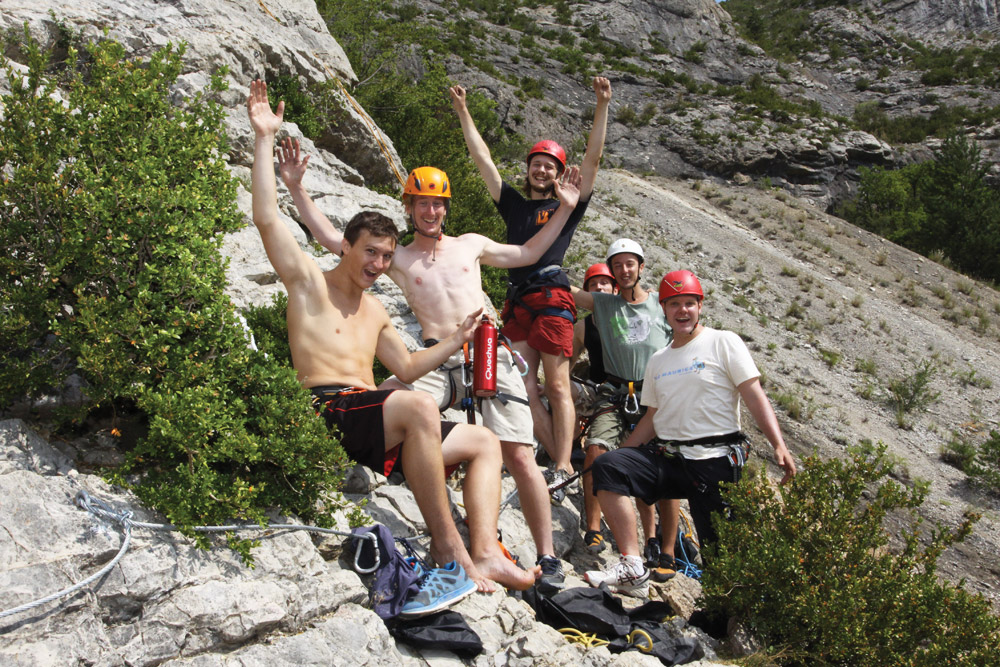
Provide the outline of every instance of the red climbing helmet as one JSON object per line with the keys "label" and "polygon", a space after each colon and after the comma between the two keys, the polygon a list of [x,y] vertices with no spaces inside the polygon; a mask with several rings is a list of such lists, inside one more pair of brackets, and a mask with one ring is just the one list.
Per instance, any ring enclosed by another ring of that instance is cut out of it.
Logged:
{"label": "red climbing helmet", "polygon": [[588,284],[591,279],[595,277],[602,276],[609,278],[613,284],[616,284],[615,278],[608,267],[606,263],[602,262],[593,264],[586,270],[582,285],[583,291],[588,291]]}
{"label": "red climbing helmet", "polygon": [[545,154],[555,159],[559,164],[559,168],[560,172],[566,168],[566,152],[557,142],[550,140],[542,140],[535,144],[529,152],[526,161],[530,164],[532,157],[537,154]]}
{"label": "red climbing helmet", "polygon": [[404,198],[408,195],[424,195],[451,198],[450,184],[447,174],[443,171],[434,167],[425,166],[417,168],[410,172],[403,191]]}
{"label": "red climbing helmet", "polygon": [[699,301],[704,298],[704,294],[698,278],[689,270],[676,270],[666,274],[662,280],[659,287],[659,301],[662,302],[670,297],[682,295],[693,295],[698,297]]}

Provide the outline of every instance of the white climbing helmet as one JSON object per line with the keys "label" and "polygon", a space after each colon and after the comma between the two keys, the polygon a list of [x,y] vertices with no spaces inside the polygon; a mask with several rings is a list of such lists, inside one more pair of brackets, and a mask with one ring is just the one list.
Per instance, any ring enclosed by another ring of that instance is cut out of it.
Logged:
{"label": "white climbing helmet", "polygon": [[637,256],[640,264],[644,262],[644,254],[640,245],[636,242],[630,239],[623,238],[615,241],[610,245],[607,254],[606,263],[610,266],[612,258],[616,255],[623,253],[631,253]]}

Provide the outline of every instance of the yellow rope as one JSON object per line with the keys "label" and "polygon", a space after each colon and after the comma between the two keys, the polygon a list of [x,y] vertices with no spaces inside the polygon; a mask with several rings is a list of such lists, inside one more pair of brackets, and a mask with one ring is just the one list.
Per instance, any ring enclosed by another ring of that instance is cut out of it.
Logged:
{"label": "yellow rope", "polygon": [[281,22],[266,6],[262,0],[258,0],[258,3],[263,10],[272,18],[279,22]]}
{"label": "yellow rope", "polygon": [[[627,637],[628,641],[632,647],[637,648],[640,652],[649,653],[653,650],[653,639],[646,631],[636,627]],[[644,646],[637,643],[637,639],[644,639],[648,644]]]}
{"label": "yellow rope", "polygon": [[368,127],[371,134],[374,138],[397,180],[402,187],[405,183],[405,180],[398,171],[386,145],[374,122],[350,94],[338,77],[333,74],[325,63],[321,63],[329,78],[336,82],[340,90],[345,96],[358,114],[364,121]]}
{"label": "yellow rope", "polygon": [[588,648],[594,648],[608,645],[608,641],[600,638],[594,633],[585,633],[570,627],[566,627],[558,630],[568,642],[580,644]]}

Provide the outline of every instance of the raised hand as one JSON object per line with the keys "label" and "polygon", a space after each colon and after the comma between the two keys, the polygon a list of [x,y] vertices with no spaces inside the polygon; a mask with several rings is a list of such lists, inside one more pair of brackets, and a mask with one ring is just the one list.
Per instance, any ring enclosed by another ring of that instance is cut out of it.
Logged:
{"label": "raised hand", "polygon": [[449,89],[453,107],[456,112],[462,112],[467,108],[466,101],[466,91],[461,85],[455,85]]}
{"label": "raised hand", "polygon": [[251,82],[247,103],[249,120],[257,136],[275,135],[282,124],[284,108],[284,102],[278,103],[276,112],[271,109],[267,93],[266,84],[260,79]]}
{"label": "raised hand", "polygon": [[556,179],[553,183],[555,194],[561,204],[565,205],[571,208],[575,208],[579,200],[582,177],[579,167],[574,166],[566,169],[560,179]]}
{"label": "raised hand", "polygon": [[299,140],[286,137],[280,144],[277,151],[277,156],[281,178],[287,187],[300,185],[306,171],[310,155],[301,153]]}
{"label": "raised hand", "polygon": [[594,77],[593,82],[593,87],[599,103],[608,103],[612,96],[610,81],[605,77]]}

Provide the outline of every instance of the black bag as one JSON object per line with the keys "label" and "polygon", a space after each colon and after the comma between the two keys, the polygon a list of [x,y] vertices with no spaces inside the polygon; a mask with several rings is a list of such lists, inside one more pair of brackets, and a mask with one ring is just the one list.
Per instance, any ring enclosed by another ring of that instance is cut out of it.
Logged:
{"label": "black bag", "polygon": [[395,619],[386,623],[390,633],[397,640],[418,648],[432,648],[449,650],[463,658],[470,659],[479,655],[484,649],[480,638],[459,613],[448,609],[428,616],[411,619]]}
{"label": "black bag", "polygon": [[572,628],[585,633],[592,633],[608,641],[608,648],[613,654],[636,649],[654,655],[665,665],[684,664],[704,657],[704,652],[697,640],[685,637],[675,637],[662,621],[673,614],[670,604],[660,601],[651,601],[626,613],[620,601],[607,590],[581,587],[562,591],[550,597],[542,595],[524,596],[525,601],[535,607],[537,619],[557,629]]}

